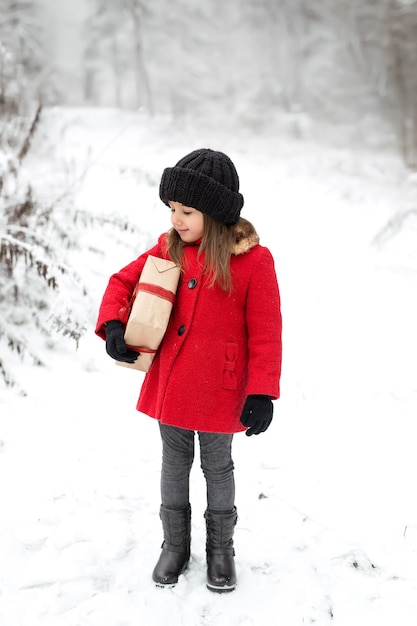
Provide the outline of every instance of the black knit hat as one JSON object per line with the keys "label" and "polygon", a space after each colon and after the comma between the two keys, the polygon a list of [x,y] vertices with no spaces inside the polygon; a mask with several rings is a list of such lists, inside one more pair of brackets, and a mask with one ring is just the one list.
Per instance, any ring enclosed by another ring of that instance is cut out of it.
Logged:
{"label": "black knit hat", "polygon": [[200,149],[192,152],[180,160],[175,167],[164,169],[160,185],[160,198],[166,205],[170,201],[175,201],[198,210],[225,224],[233,224],[237,222],[244,203],[244,197],[239,192],[239,179],[234,164],[226,154],[209,149]]}

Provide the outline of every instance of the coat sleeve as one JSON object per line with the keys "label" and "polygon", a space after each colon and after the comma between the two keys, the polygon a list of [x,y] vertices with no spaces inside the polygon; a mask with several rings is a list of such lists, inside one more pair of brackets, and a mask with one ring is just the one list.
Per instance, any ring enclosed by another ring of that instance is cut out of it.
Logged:
{"label": "coat sleeve", "polygon": [[120,319],[119,314],[122,308],[128,306],[135,287],[143,269],[146,260],[149,255],[164,257],[161,245],[162,235],[155,246],[141,255],[135,260],[110,277],[108,284],[103,296],[99,309],[95,332],[100,337],[105,340],[106,336],[105,325],[108,321]]}
{"label": "coat sleeve", "polygon": [[267,248],[263,249],[253,270],[248,289],[246,308],[246,320],[248,335],[248,366],[247,395],[256,394],[270,395],[273,400],[279,398],[282,354],[282,321],[279,288],[272,255]]}

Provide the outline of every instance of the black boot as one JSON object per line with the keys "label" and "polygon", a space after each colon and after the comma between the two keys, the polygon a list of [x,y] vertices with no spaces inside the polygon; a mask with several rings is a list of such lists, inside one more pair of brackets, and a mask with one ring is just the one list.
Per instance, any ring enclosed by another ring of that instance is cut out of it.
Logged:
{"label": "black boot", "polygon": [[191,514],[191,507],[181,510],[176,510],[168,509],[161,505],[160,510],[160,517],[162,521],[164,537],[162,545],[162,551],[158,561],[153,571],[152,577],[157,586],[163,587],[175,585],[178,581],[178,577],[187,567],[190,556]]}
{"label": "black boot", "polygon": [[207,586],[209,590],[216,592],[229,592],[235,589],[237,581],[234,559],[235,554],[233,546],[233,538],[234,530],[237,520],[237,512],[235,507],[230,513],[210,512],[208,509],[205,513],[207,533],[207,541],[206,545],[207,557]]}

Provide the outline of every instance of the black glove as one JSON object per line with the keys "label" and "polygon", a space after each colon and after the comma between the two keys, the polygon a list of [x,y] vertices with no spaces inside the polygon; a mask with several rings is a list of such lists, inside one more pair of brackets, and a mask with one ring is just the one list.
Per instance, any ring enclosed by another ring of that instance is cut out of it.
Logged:
{"label": "black glove", "polygon": [[273,413],[273,405],[269,396],[263,395],[249,395],[246,399],[240,419],[243,425],[249,427],[246,433],[247,436],[256,435],[266,431],[272,421]]}
{"label": "black glove", "polygon": [[124,334],[125,330],[123,324],[118,320],[112,320],[106,323],[106,352],[115,360],[128,363],[134,363],[140,353],[132,350],[128,350],[124,338]]}

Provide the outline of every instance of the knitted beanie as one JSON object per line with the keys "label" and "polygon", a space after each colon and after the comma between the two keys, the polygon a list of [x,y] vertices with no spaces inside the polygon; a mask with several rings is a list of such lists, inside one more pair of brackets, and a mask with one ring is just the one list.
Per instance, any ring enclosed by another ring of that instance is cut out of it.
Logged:
{"label": "knitted beanie", "polygon": [[240,213],[244,203],[244,198],[239,192],[239,179],[234,164],[226,154],[209,149],[198,149],[179,160],[175,167],[164,169],[160,185],[160,198],[166,205],[170,201],[175,201],[198,210],[225,224],[234,224],[238,221]]}

